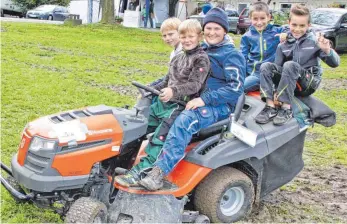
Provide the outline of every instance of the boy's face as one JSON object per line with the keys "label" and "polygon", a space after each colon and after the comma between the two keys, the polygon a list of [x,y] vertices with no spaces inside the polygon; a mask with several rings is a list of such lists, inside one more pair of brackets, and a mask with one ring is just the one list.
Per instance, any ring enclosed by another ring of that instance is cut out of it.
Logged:
{"label": "boy's face", "polygon": [[174,48],[176,48],[180,41],[178,31],[176,30],[166,30],[162,32],[162,38],[164,42]]}
{"label": "boy's face", "polygon": [[269,22],[271,18],[271,15],[266,13],[267,12],[261,11],[253,11],[251,17],[251,22],[254,27],[255,27],[258,32],[262,32],[265,29]]}
{"label": "boy's face", "polygon": [[222,26],[218,24],[213,22],[210,22],[206,24],[204,28],[204,37],[206,42],[211,45],[215,45],[223,41],[226,34],[226,32]]}
{"label": "boy's face", "polygon": [[184,50],[189,50],[193,49],[198,46],[201,38],[201,35],[196,33],[197,32],[187,32],[183,34],[181,34],[179,35],[180,41]]}
{"label": "boy's face", "polygon": [[295,39],[299,39],[301,37],[306,33],[310,26],[309,22],[309,16],[301,16],[292,14],[289,23],[290,32],[291,32]]}

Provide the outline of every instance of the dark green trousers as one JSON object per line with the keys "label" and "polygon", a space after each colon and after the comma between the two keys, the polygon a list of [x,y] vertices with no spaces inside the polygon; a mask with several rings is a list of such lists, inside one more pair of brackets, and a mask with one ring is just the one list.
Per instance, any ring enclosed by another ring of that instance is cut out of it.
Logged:
{"label": "dark green trousers", "polygon": [[149,142],[145,150],[147,156],[141,159],[139,164],[133,167],[131,170],[139,174],[147,171],[151,168],[159,156],[167,135],[172,125],[176,118],[184,109],[184,107],[176,103],[170,103],[172,102],[165,103],[161,101],[157,96],[150,108],[150,113],[149,117],[147,133],[152,133],[154,130],[154,134],[149,140]]}

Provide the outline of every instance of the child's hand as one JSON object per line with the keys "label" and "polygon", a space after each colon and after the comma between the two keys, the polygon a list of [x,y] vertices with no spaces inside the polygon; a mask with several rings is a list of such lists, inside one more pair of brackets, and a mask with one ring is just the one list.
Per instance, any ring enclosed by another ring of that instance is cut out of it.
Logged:
{"label": "child's hand", "polygon": [[280,43],[284,43],[286,41],[287,37],[287,33],[279,33],[281,34],[277,34],[274,36],[279,36],[280,40]]}
{"label": "child's hand", "polygon": [[203,100],[199,97],[200,98],[194,98],[194,99],[189,101],[186,105],[186,108],[184,109],[189,110],[193,110],[199,107],[205,106],[205,104]]}
{"label": "child's hand", "polygon": [[322,33],[317,33],[316,36],[318,41],[318,45],[321,49],[321,50],[327,54],[331,53],[330,52],[331,47],[330,44],[329,40],[325,38],[324,37]]}
{"label": "child's hand", "polygon": [[162,102],[168,102],[173,96],[173,90],[171,88],[167,87],[168,88],[165,88],[161,90],[161,95],[160,93],[159,97]]}

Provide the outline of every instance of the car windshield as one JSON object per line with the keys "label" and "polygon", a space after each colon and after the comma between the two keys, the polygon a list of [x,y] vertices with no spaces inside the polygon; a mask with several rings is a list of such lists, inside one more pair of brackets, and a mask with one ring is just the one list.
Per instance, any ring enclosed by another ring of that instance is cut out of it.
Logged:
{"label": "car windshield", "polygon": [[44,11],[49,11],[53,10],[56,6],[52,5],[42,5],[38,7],[33,10]]}
{"label": "car windshield", "polygon": [[236,11],[228,10],[226,11],[229,17],[237,17],[238,15],[238,13]]}
{"label": "car windshield", "polygon": [[342,14],[336,12],[328,11],[316,10],[311,13],[311,23],[314,24],[329,26],[334,25],[337,23]]}

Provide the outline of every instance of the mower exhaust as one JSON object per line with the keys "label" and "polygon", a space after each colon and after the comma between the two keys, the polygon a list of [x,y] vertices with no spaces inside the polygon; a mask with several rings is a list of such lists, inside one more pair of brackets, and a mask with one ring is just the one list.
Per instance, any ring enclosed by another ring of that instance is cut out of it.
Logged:
{"label": "mower exhaust", "polygon": [[[20,188],[20,191],[16,189],[12,186],[11,185],[5,178],[4,179],[0,173],[0,177],[1,183],[10,194],[15,198],[22,201],[28,201],[34,198],[34,195],[30,194],[24,194],[20,192],[21,191],[24,192],[24,190]],[[12,179],[13,177],[12,172],[10,168],[5,165],[1,162],[1,169],[5,171]]]}

